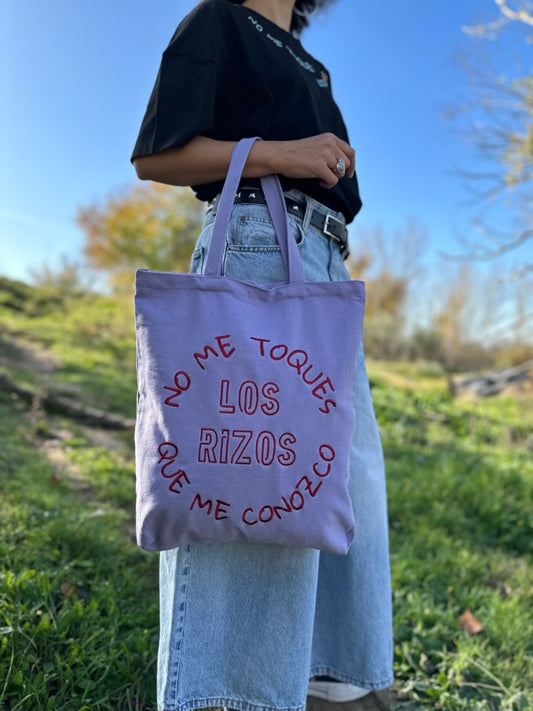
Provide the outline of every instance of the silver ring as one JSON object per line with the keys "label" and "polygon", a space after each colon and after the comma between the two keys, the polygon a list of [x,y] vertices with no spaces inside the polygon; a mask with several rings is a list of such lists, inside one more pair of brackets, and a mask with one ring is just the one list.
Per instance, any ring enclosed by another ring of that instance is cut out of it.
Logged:
{"label": "silver ring", "polygon": [[335,171],[339,176],[343,176],[344,175],[346,171],[346,167],[345,162],[343,158],[340,158],[337,163],[335,167]]}

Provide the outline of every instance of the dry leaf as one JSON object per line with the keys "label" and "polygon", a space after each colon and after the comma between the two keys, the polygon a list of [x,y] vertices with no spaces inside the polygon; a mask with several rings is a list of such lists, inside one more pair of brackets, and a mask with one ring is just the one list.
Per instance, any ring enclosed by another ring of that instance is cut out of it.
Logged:
{"label": "dry leaf", "polygon": [[91,596],[90,590],[86,587],[81,585],[77,585],[69,581],[65,581],[60,584],[60,589],[63,596],[67,598],[71,598],[75,596],[82,600],[89,600]]}
{"label": "dry leaf", "polygon": [[62,593],[65,597],[70,597],[76,594],[77,589],[75,584],[66,581],[62,583],[61,582],[60,589]]}
{"label": "dry leaf", "polygon": [[467,608],[464,612],[459,619],[459,626],[463,629],[470,635],[474,635],[480,633],[484,628],[482,623],[478,621],[471,611]]}

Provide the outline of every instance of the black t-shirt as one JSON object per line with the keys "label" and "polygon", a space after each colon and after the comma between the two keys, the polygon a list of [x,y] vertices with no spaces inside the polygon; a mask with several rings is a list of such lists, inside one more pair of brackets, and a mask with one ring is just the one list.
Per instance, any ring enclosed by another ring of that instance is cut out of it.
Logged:
{"label": "black t-shirt", "polygon": [[[165,51],[131,159],[173,147],[182,147],[199,134],[216,140],[236,141],[243,137],[258,136],[265,140],[293,140],[329,132],[348,142],[346,127],[332,95],[329,75],[326,69],[304,50],[299,40],[256,12],[227,0],[202,0],[180,24]],[[318,179],[295,180],[281,176],[283,189],[296,188],[345,215],[349,223],[361,207],[357,178],[344,178],[332,189],[321,188]],[[192,186],[200,200],[210,200],[221,191],[222,182]]]}

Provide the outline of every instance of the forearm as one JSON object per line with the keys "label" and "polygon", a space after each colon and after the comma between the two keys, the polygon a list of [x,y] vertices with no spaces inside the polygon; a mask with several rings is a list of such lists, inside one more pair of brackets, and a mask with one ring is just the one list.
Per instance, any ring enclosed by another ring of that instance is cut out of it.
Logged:
{"label": "forearm", "polygon": [[[345,164],[347,177],[353,176],[355,167],[355,152],[349,145],[330,132],[302,139],[282,141],[256,141],[251,150],[242,175],[246,178],[256,178],[274,173],[297,179],[318,179],[323,187],[332,188],[340,178],[335,172],[335,167],[341,157]],[[169,149],[151,155],[140,157],[134,160],[135,168],[140,179],[181,186],[200,185],[225,180],[235,142],[215,140],[198,135],[182,148]]]}
{"label": "forearm", "polygon": [[[134,165],[139,178],[174,185],[198,185],[225,180],[235,142],[216,140],[201,136],[197,136],[182,148],[172,148],[150,155],[134,159]],[[266,141],[257,141],[251,150],[242,176],[249,178],[257,178],[275,172],[280,172],[280,142]]]}

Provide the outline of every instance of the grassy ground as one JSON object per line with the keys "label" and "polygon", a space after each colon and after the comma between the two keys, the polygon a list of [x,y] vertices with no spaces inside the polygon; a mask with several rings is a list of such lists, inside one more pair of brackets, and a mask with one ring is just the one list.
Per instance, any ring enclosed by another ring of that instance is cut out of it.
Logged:
{"label": "grassy ground", "polygon": [[[533,549],[531,501],[533,488],[531,400],[507,398],[478,402],[451,402],[441,387],[413,390],[388,387],[383,380],[375,380],[374,395],[388,462],[389,506],[395,618],[396,672],[403,690],[420,705],[446,709],[533,709],[533,641],[533,578],[530,559]],[[468,609],[484,627],[482,631],[472,636],[458,625],[461,617]]]}
{"label": "grassy ground", "polygon": [[132,468],[117,453],[86,446],[80,437],[69,437],[64,428],[61,449],[84,462],[81,467],[51,466],[44,453],[42,428],[35,427],[13,402],[4,397],[0,401],[0,465],[2,469],[2,539],[0,545],[0,697],[3,710],[13,710],[153,709],[154,652],[156,641],[156,571],[154,558],[137,550],[131,541],[131,504]]}
{"label": "grassy ground", "polygon": [[[391,546],[395,615],[395,663],[399,706],[403,709],[533,709],[533,593],[532,554],[533,424],[532,399],[525,395],[479,401],[450,401],[441,372],[431,367],[423,369],[403,364],[369,364],[374,397],[388,463]],[[2,537],[0,543],[0,710],[5,711],[153,710],[157,637],[157,557],[138,550],[133,542],[134,475],[130,434],[112,437],[56,415],[44,415],[37,402],[32,409],[5,395],[0,395],[0,478]],[[0,367],[19,383],[37,388],[44,385],[83,402],[131,417],[135,400],[134,359],[129,308],[108,298],[68,300],[0,283]],[[460,618],[468,609],[484,629],[473,635],[460,627]]]}

